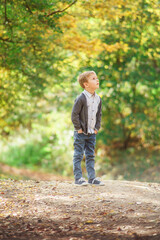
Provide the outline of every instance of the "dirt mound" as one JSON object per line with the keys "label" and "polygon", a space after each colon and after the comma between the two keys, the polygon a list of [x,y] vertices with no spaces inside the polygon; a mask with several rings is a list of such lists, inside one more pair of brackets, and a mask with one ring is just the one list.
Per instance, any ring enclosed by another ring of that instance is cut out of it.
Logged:
{"label": "dirt mound", "polygon": [[55,180],[51,181],[13,180],[0,180],[0,200],[1,205],[0,214],[0,239],[6,240],[13,239],[39,239],[63,239],[67,240],[88,239],[127,240],[133,239],[152,240],[160,240],[160,184],[154,183],[146,183],[123,181],[104,181],[106,186],[94,186],[90,185],[86,187],[78,187],[74,185],[72,181],[65,181]]}

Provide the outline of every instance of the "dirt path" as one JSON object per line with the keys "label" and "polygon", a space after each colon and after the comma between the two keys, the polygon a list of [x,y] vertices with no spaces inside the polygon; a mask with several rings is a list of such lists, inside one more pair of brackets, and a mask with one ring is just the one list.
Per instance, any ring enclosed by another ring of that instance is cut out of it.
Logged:
{"label": "dirt path", "polygon": [[77,187],[70,181],[62,181],[58,180],[48,181],[18,180],[20,181],[10,180],[0,180],[0,239],[7,240],[20,239],[35,240],[62,239],[66,240],[89,239],[124,240],[128,239],[143,240],[160,240],[160,184],[152,183],[146,183],[123,181],[105,181],[105,186],[97,187],[90,185],[86,187]]}

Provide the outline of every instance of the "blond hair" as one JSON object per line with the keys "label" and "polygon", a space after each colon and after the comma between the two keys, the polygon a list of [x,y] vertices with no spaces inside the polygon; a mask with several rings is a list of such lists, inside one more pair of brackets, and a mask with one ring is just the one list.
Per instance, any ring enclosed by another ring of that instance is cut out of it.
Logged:
{"label": "blond hair", "polygon": [[87,82],[88,82],[88,78],[91,74],[95,74],[95,72],[93,71],[88,71],[81,73],[78,77],[78,81],[82,88],[85,88],[84,83]]}

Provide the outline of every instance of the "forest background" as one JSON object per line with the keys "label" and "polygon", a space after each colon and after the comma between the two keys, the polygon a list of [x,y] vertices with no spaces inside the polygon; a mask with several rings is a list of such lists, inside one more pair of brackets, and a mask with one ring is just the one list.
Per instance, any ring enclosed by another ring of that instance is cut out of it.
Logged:
{"label": "forest background", "polygon": [[[160,71],[160,2],[156,0],[111,0],[71,1],[45,0],[41,1],[35,0],[10,1],[6,0],[0,0],[0,163],[21,168],[27,168],[38,171],[50,172],[57,175],[73,177],[72,165],[73,147],[73,126],[71,122],[71,111],[75,98],[83,89],[78,85],[77,77],[82,71],[93,70],[97,73],[100,83],[100,87],[97,93],[101,96],[103,104],[102,111],[102,127],[97,136],[96,155],[96,173],[104,179],[121,179],[160,182],[160,83],[159,79]],[[1,178],[13,177],[0,170]],[[81,164],[85,172],[85,160]]]}

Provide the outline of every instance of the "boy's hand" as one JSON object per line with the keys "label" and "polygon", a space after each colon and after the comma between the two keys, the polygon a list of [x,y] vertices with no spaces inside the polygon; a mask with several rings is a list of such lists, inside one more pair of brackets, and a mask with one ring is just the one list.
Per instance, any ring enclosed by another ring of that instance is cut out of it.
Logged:
{"label": "boy's hand", "polygon": [[83,133],[82,129],[81,129],[77,131],[79,132],[77,133]]}
{"label": "boy's hand", "polygon": [[95,134],[97,134],[99,132],[96,130],[94,130]]}

